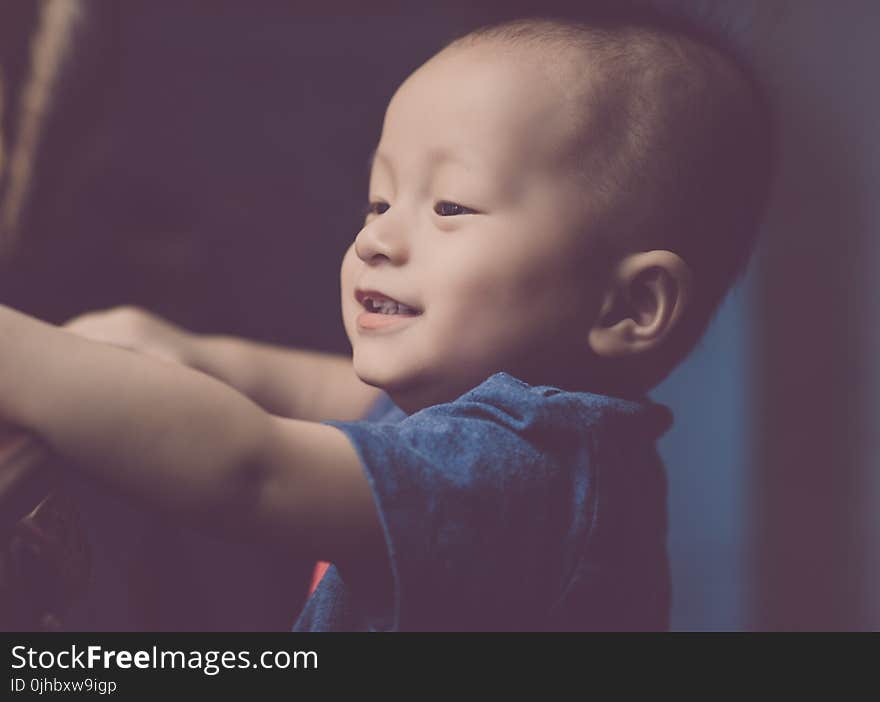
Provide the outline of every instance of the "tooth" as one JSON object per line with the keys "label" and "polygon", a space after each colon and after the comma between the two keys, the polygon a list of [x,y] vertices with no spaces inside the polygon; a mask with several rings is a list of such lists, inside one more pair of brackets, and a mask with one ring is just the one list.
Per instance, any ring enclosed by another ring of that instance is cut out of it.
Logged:
{"label": "tooth", "polygon": [[389,315],[412,315],[416,314],[415,310],[404,304],[384,297],[380,298],[365,295],[363,298],[363,305],[368,312],[379,313]]}

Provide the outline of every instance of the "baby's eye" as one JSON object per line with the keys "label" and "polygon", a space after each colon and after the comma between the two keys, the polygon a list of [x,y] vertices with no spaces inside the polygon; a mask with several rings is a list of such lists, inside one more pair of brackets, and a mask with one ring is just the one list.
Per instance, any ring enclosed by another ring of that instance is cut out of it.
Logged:
{"label": "baby's eye", "polygon": [[449,201],[438,201],[434,206],[434,211],[437,215],[444,216],[451,216],[472,214],[476,214],[475,210],[463,206]]}
{"label": "baby's eye", "polygon": [[387,211],[390,206],[387,202],[379,201],[374,201],[369,203],[365,209],[364,214],[366,216],[373,214],[380,215]]}

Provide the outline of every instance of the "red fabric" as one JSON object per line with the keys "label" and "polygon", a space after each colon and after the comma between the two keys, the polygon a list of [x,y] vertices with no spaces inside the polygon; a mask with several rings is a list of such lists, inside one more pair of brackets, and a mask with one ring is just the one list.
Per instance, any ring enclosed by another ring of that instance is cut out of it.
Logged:
{"label": "red fabric", "polygon": [[311,584],[309,588],[308,595],[311,596],[320,581],[324,575],[330,564],[326,562],[318,562],[315,566],[312,577]]}

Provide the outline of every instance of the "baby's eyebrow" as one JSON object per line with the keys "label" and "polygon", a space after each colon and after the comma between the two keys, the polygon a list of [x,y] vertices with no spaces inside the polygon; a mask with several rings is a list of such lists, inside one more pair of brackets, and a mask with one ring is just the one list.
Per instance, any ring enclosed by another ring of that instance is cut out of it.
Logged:
{"label": "baby's eyebrow", "polygon": [[390,175],[392,187],[396,189],[395,176],[392,165],[386,156],[378,152],[378,146],[371,153],[368,159],[368,180],[371,178],[374,165],[377,160],[384,161],[386,168]]}
{"label": "baby's eyebrow", "polygon": [[377,160],[384,161],[388,168],[393,170],[390,159],[384,154],[379,153],[377,146],[371,153],[368,159],[368,166],[372,169],[374,165]]}

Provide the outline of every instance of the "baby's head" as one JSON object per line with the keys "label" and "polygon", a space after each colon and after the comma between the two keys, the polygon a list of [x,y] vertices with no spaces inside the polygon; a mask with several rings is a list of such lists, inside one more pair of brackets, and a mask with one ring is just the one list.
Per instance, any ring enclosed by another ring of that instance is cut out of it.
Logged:
{"label": "baby's head", "polygon": [[479,30],[452,43],[413,73],[392,97],[371,167],[368,216],[342,264],[342,308],[356,372],[364,381],[383,388],[407,411],[453,399],[497,371],[506,371],[529,382],[626,396],[646,392],[685,356],[747,261],[769,186],[770,127],[767,111],[752,81],[724,52],[691,33],[652,19],[606,18],[584,26],[550,20],[524,20]]}

